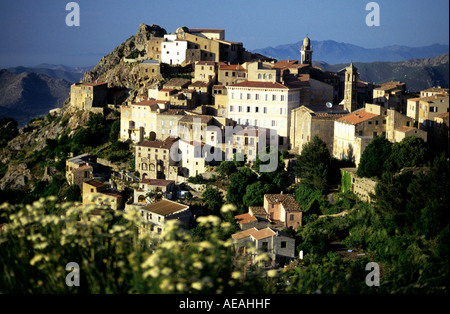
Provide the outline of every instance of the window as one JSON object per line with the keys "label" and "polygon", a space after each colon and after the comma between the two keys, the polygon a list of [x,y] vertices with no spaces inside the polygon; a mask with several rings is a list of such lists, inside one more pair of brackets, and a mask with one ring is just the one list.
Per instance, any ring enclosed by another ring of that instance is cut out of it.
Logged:
{"label": "window", "polygon": [[250,110],[250,106],[247,106],[247,113],[250,113],[251,109]]}
{"label": "window", "polygon": [[242,112],[242,106],[239,106],[238,108],[238,112]]}
{"label": "window", "polygon": [[280,100],[283,101],[285,100],[285,96],[283,95],[279,96],[281,97]]}
{"label": "window", "polygon": [[292,214],[290,214],[290,221],[293,221],[294,219],[294,215]]}
{"label": "window", "polygon": [[249,93],[247,93],[247,100],[250,100],[251,98],[251,94]]}
{"label": "window", "polygon": [[276,101],[276,95],[272,95],[272,101]]}
{"label": "window", "polygon": [[280,246],[280,248],[286,248],[286,241],[281,241]]}
{"label": "window", "polygon": [[267,114],[267,107],[264,107],[263,109],[263,113],[266,114]]}
{"label": "window", "polygon": [[274,120],[272,120],[271,125],[273,127],[277,126],[276,125],[276,121]]}
{"label": "window", "polygon": [[255,108],[255,113],[258,113],[259,112],[259,108],[257,105]]}
{"label": "window", "polygon": [[255,100],[259,100],[260,99],[259,94],[255,94]]}
{"label": "window", "polygon": [[234,111],[234,106],[232,105],[230,105],[230,110],[229,108],[230,112],[232,112]]}

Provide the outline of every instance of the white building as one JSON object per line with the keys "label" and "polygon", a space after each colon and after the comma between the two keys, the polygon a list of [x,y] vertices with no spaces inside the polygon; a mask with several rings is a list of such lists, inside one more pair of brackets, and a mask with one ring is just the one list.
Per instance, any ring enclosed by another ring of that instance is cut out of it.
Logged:
{"label": "white building", "polygon": [[168,35],[164,35],[164,40],[161,44],[161,51],[162,49],[161,58],[161,62],[169,64],[182,64],[186,59],[186,52],[188,48],[188,42],[184,40],[177,39],[177,34],[170,34]]}
{"label": "white building", "polygon": [[292,86],[282,84],[278,82],[248,81],[227,86],[228,102],[228,108],[227,117],[236,121],[238,125],[260,127],[276,130],[280,140],[280,145],[288,144],[290,129],[291,111],[299,106],[300,102],[300,86],[295,84]]}
{"label": "white building", "polygon": [[184,177],[194,177],[198,175],[206,172],[205,149],[204,150],[205,144],[197,141],[188,141],[181,138],[178,142],[178,148],[181,153],[181,171]]}

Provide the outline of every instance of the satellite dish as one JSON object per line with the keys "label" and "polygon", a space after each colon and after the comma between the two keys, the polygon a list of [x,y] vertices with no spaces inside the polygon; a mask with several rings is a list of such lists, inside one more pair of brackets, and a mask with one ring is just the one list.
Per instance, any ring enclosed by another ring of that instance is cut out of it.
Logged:
{"label": "satellite dish", "polygon": [[333,105],[331,104],[333,103],[327,102],[326,105],[327,108],[332,108]]}

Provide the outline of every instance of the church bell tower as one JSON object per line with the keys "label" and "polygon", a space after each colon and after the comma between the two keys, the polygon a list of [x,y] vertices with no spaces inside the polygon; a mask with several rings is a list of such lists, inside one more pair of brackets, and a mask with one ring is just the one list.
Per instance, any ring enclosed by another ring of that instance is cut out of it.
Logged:
{"label": "church bell tower", "polygon": [[301,54],[301,64],[307,64],[311,65],[312,63],[312,48],[311,46],[310,39],[306,36],[303,41],[303,46],[302,44],[300,52]]}

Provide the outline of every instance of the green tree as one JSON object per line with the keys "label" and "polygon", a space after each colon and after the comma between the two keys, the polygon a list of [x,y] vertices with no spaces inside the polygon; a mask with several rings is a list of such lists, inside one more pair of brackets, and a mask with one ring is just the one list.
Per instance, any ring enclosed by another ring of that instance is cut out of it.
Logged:
{"label": "green tree", "polygon": [[230,183],[227,189],[227,202],[235,205],[240,208],[243,204],[243,198],[246,192],[247,186],[253,183],[257,180],[257,175],[250,169],[245,167],[230,176]]}
{"label": "green tree", "polygon": [[264,201],[264,194],[266,194],[273,193],[273,189],[272,185],[268,184],[264,184],[260,181],[251,184],[246,187],[246,191],[244,196],[243,197],[243,205],[246,209],[250,206],[262,206]]}
{"label": "green tree", "polygon": [[407,136],[401,142],[393,143],[391,154],[386,166],[387,170],[392,172],[396,172],[400,170],[405,167],[414,167],[425,166],[428,160],[428,149],[423,139],[418,137],[412,136]]}
{"label": "green tree", "polygon": [[80,202],[82,201],[81,190],[78,185],[74,184],[73,184],[69,186],[64,193],[65,200],[68,202]]}
{"label": "green tree", "polygon": [[208,185],[202,194],[203,201],[204,201],[209,211],[216,213],[219,211],[224,202],[222,194],[219,190]]}
{"label": "green tree", "polygon": [[218,168],[218,172],[223,176],[226,176],[228,179],[230,175],[237,171],[237,169],[236,165],[234,161],[222,161],[219,166]]}
{"label": "green tree", "polygon": [[386,165],[390,159],[392,148],[392,143],[387,140],[384,136],[375,136],[373,139],[363,152],[361,156],[360,162],[358,166],[357,173],[358,176],[371,178],[374,177],[381,178],[383,172],[386,171],[387,166]]}
{"label": "green tree", "polygon": [[301,178],[317,189],[323,192],[328,188],[327,182],[329,174],[329,170],[331,163],[331,156],[325,142],[316,134],[309,143],[304,144],[301,155],[297,157],[294,169],[296,176]]}

